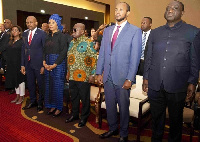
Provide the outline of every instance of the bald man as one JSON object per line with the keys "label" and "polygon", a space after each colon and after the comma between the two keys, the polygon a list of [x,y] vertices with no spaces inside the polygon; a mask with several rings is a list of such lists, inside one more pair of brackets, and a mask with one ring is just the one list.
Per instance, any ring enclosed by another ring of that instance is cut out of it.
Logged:
{"label": "bald man", "polygon": [[69,80],[69,87],[71,95],[72,107],[72,114],[67,120],[66,118],[66,123],[72,122],[74,120],[79,119],[79,109],[80,99],[82,103],[81,118],[79,123],[78,126],[81,127],[85,126],[86,123],[90,113],[90,89],[89,78],[91,78],[91,76],[95,74],[97,56],[96,55],[96,51],[93,47],[94,44],[84,35],[85,27],[85,25],[81,23],[78,23],[74,25],[73,29],[73,33],[72,35],[74,39],[71,41],[68,52],[68,73],[67,80]]}
{"label": "bald man", "polygon": [[[42,75],[44,71],[43,62],[43,51],[45,40],[45,32],[38,28],[37,27],[38,23],[36,18],[33,16],[28,16],[26,20],[26,23],[28,30],[27,30],[23,33],[23,37],[25,42],[22,48],[22,53],[21,70],[22,74],[27,75],[27,79],[28,87],[30,95],[30,102],[27,106],[23,107],[23,109],[27,109],[38,106],[37,107],[37,110],[40,111],[43,109],[43,79],[43,75]],[[39,89],[39,95],[38,100],[37,102],[36,91],[36,81]]]}

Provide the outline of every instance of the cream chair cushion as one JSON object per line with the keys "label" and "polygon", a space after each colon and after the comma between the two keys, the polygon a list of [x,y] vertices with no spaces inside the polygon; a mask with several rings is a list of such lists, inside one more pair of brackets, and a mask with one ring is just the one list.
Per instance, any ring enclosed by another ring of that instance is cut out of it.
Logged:
{"label": "cream chair cushion", "polygon": [[136,99],[143,100],[147,98],[147,93],[142,90],[143,77],[138,75],[136,75],[136,84],[133,85],[130,92],[130,98],[135,98]]}
{"label": "cream chair cushion", "polygon": [[[139,108],[139,103],[142,101],[137,99],[131,98],[130,99],[130,103],[129,110],[130,116],[132,116],[136,118],[138,118]],[[150,108],[150,104],[149,103],[145,103],[142,108],[142,115],[144,113]],[[102,102],[101,107],[102,108],[106,109],[106,105],[105,102]],[[117,104],[117,110],[119,113],[119,108]]]}
{"label": "cream chair cushion", "polygon": [[[90,99],[91,101],[95,101],[95,97],[96,98],[99,91],[99,87],[93,86],[91,86],[90,93]],[[104,89],[102,87],[101,92],[104,92]]]}

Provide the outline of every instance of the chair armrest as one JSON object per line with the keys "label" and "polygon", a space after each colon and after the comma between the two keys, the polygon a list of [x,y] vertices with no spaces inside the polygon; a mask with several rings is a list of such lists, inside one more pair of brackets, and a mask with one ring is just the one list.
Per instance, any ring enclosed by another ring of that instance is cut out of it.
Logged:
{"label": "chair armrest", "polygon": [[142,100],[139,104],[139,109],[138,118],[142,116],[142,109],[143,105],[149,101],[148,98],[148,96],[146,99]]}

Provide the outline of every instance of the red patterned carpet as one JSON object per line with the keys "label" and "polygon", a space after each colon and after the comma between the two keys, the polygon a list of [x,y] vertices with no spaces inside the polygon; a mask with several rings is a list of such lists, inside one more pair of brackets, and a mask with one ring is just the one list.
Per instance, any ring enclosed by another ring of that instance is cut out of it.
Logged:
{"label": "red patterned carpet", "polygon": [[[47,109],[40,113],[37,112],[35,107],[25,111],[21,109],[21,105],[12,104],[9,102],[17,96],[14,94],[10,95],[6,92],[0,91],[0,142],[70,142],[74,141],[87,142],[116,142],[119,136],[110,138],[105,140],[99,139],[98,135],[108,130],[107,122],[103,119],[102,129],[98,129],[98,124],[95,123],[95,112],[91,108],[91,114],[85,127],[81,128],[77,128],[78,120],[68,124],[64,123],[67,114],[63,113],[59,118],[52,118],[52,116],[46,115]],[[151,132],[150,125],[148,125],[145,130],[142,131],[141,136],[141,141],[146,142],[151,142]],[[136,141],[136,127],[134,127],[134,124],[130,124],[129,133],[129,141]],[[182,139],[182,142],[189,142],[189,136],[186,131],[187,129],[184,127]],[[163,142],[167,142],[168,133],[166,132],[164,136]],[[193,138],[193,142],[197,142],[199,137],[195,136]],[[25,100],[22,105],[23,107],[28,100]],[[196,135],[199,133],[195,133]],[[28,94],[28,92],[25,93]]]}
{"label": "red patterned carpet", "polygon": [[73,139],[61,133],[54,131],[54,130],[31,121],[25,118],[21,115],[21,105],[11,104],[10,101],[15,98],[16,95],[8,95],[8,92],[2,92],[1,90],[0,95],[0,141],[3,142],[56,142],[54,141],[61,142],[71,142],[74,140]]}

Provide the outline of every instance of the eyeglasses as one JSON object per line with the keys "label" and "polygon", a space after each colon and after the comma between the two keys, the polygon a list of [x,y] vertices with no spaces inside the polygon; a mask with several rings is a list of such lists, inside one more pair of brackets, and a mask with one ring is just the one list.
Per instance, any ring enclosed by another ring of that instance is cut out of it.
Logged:
{"label": "eyeglasses", "polygon": [[76,32],[78,30],[74,28],[73,31],[74,32]]}

